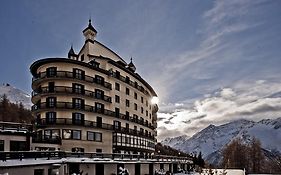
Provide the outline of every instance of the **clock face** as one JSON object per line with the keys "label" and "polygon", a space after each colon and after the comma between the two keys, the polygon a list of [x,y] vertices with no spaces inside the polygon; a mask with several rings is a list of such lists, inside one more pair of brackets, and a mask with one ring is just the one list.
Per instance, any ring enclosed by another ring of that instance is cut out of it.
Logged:
{"label": "clock face", "polygon": [[66,139],[70,139],[71,137],[71,130],[63,130],[63,137]]}

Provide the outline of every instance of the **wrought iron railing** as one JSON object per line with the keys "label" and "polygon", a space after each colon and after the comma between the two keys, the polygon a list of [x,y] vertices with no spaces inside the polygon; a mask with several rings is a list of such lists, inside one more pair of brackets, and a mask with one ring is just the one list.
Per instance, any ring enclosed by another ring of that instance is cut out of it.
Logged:
{"label": "wrought iron railing", "polygon": [[45,103],[40,103],[32,106],[32,111],[42,110],[47,109],[75,109],[84,111],[97,113],[102,114],[109,116],[118,118],[129,121],[134,122],[147,127],[151,129],[155,129],[151,123],[147,123],[142,120],[135,118],[134,117],[119,113],[117,113],[114,111],[109,110],[105,109],[97,108],[93,106],[80,104],[78,105],[74,104],[71,102],[58,102],[54,103],[54,105],[50,107],[48,104],[49,103],[43,102]]}
{"label": "wrought iron railing", "polygon": [[49,93],[59,93],[76,94],[81,95],[97,99],[100,99],[111,103],[112,101],[110,96],[104,95],[99,95],[92,91],[87,90],[77,89],[71,87],[61,86],[53,86],[55,87],[51,89],[48,87],[43,87],[32,92],[32,97],[42,94]]}
{"label": "wrought iron railing", "polygon": [[50,75],[46,72],[42,72],[37,75],[37,77],[33,77],[32,80],[33,84],[34,83],[38,80],[46,78],[64,78],[77,79],[83,81],[85,81],[89,83],[94,83],[102,86],[106,88],[111,90],[112,88],[112,84],[105,81],[101,81],[97,79],[94,77],[89,76],[85,75],[81,75],[77,76],[78,75],[72,72],[66,71],[56,71],[55,73]]}

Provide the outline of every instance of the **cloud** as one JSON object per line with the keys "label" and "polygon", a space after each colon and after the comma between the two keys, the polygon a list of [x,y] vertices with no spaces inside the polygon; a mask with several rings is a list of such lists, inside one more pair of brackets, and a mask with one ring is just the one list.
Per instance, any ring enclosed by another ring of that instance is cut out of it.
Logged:
{"label": "cloud", "polygon": [[159,116],[165,118],[158,123],[159,127],[163,126],[174,134],[164,135],[168,132],[159,132],[159,138],[164,138],[168,136],[176,136],[185,134],[191,136],[196,132],[197,132],[210,124],[221,124],[239,119],[248,119],[257,121],[266,118],[277,118],[281,116],[281,82],[273,82],[257,80],[252,82],[243,82],[242,85],[237,85],[233,87],[222,88],[212,94],[209,95],[197,100],[191,105],[188,107],[183,103],[180,110],[175,104],[175,109],[168,112],[167,114],[160,111]]}
{"label": "cloud", "polygon": [[[233,60],[239,61],[245,59],[243,56],[246,45],[253,44],[256,38],[252,37],[244,38],[236,35],[241,35],[264,25],[264,21],[252,17],[255,13],[256,8],[265,1],[256,0],[258,1],[241,0],[236,1],[215,1],[213,7],[202,14],[201,19],[202,25],[197,30],[199,41],[192,49],[188,49],[185,51],[159,62],[158,67],[164,70],[161,76],[157,73],[153,81],[155,82],[161,100],[167,101],[175,97],[171,94],[176,92],[175,85],[180,89],[181,88],[191,81],[189,85],[195,84],[199,89],[198,84],[202,89],[197,93],[206,93],[211,87],[199,83],[210,80],[214,80],[210,83],[214,84],[219,80],[220,76],[226,76],[221,78],[226,80],[222,83],[231,83],[233,79],[237,79],[239,75],[245,73],[241,71],[235,76],[229,76],[229,74],[221,75],[222,71],[231,71],[237,67],[238,70],[238,65],[234,65],[228,70],[221,65],[230,66]],[[191,89],[188,94],[195,93],[196,89]],[[246,65],[240,65],[242,68]]]}

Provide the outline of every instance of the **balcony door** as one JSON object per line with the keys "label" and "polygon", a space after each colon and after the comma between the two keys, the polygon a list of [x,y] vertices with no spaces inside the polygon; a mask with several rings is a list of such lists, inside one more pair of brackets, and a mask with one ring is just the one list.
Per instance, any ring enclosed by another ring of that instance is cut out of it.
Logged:
{"label": "balcony door", "polygon": [[102,117],[97,117],[96,123],[97,121],[97,127],[102,128]]}
{"label": "balcony door", "polygon": [[95,103],[95,108],[97,113],[104,113],[104,104],[99,103]]}

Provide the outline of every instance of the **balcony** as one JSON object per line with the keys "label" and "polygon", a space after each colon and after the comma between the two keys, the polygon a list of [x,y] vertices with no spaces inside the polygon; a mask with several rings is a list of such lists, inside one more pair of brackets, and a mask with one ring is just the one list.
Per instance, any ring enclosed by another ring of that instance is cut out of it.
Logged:
{"label": "balcony", "polygon": [[[37,127],[43,127],[57,125],[65,125],[80,126],[93,128],[97,128],[114,131],[114,132],[118,133],[131,134],[129,135],[139,136],[153,140],[156,138],[153,136],[148,134],[144,134],[144,133],[133,129],[122,127],[116,127],[113,125],[105,123],[98,123],[93,121],[85,120],[73,120],[70,118],[58,118],[55,120],[50,122],[44,118],[45,119],[38,119],[36,123]],[[43,143],[44,140],[42,140],[43,141],[39,143]],[[40,140],[36,139],[39,141],[41,141]],[[37,143],[39,142],[34,142]]]}
{"label": "balcony", "polygon": [[49,107],[46,102],[35,105],[32,106],[32,112],[34,112],[51,109],[60,109],[64,110],[71,109],[72,111],[75,110],[90,112],[107,115],[108,116],[118,118],[129,121],[134,122],[149,128],[153,130],[156,129],[151,125],[145,125],[145,123],[143,121],[124,114],[119,113],[119,115],[116,115],[116,112],[109,110],[105,109],[97,108],[93,106],[87,105],[82,105],[79,107],[75,106],[72,102],[59,102],[55,103],[55,107]]}
{"label": "balcony", "polygon": [[75,89],[71,88],[73,87],[59,86],[55,86],[54,89],[51,90],[47,87],[43,87],[32,92],[32,99],[43,94],[53,93],[58,94],[62,94],[79,95],[88,97],[98,99],[111,103],[112,101],[110,96],[102,95],[104,96],[98,96],[95,92],[87,90]]}
{"label": "balcony", "polygon": [[95,78],[90,76],[84,75],[80,77],[81,76],[74,76],[76,75],[72,72],[66,71],[58,71],[53,75],[51,76],[44,72],[39,73],[37,77],[33,77],[32,80],[32,88],[35,89],[35,85],[41,80],[46,79],[75,79],[81,81],[87,82],[90,83],[94,83],[98,85],[102,86],[110,90],[112,89],[112,85],[109,83],[105,81],[100,81]]}
{"label": "balcony", "polygon": [[118,74],[117,76],[116,72],[110,71],[109,71],[111,76],[124,82],[137,89],[147,95],[149,95],[149,93],[141,86],[137,84],[137,83],[130,80],[126,79],[127,78],[123,76]]}

